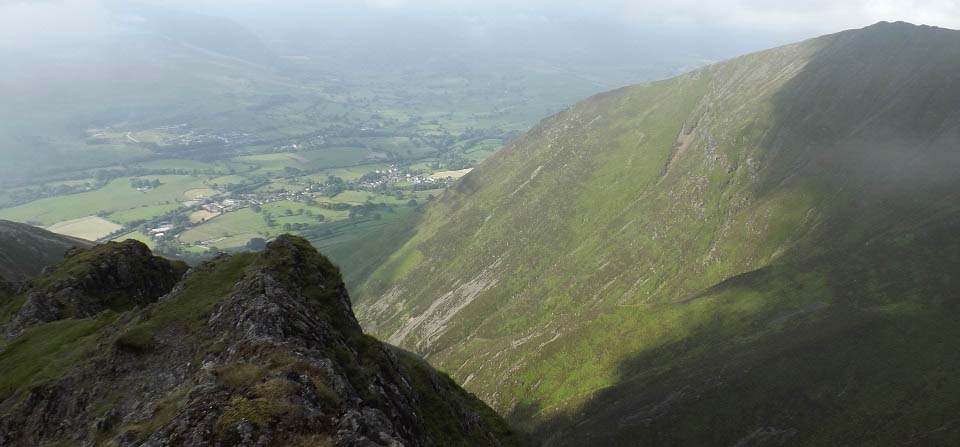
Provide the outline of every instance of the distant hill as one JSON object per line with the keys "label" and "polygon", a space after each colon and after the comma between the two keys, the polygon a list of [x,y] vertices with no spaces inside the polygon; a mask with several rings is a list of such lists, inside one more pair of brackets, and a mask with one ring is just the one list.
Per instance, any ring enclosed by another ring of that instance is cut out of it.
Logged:
{"label": "distant hill", "polygon": [[0,446],[67,445],[206,445],[375,446],[518,446],[524,443],[495,412],[413,354],[385,345],[361,332],[338,270],[303,239],[282,235],[257,254],[224,255],[184,273],[184,265],[153,256],[144,244],[136,241],[113,242],[71,252],[65,261],[37,280],[25,296],[0,304],[0,323],[9,329],[0,338]]}
{"label": "distant hill", "polygon": [[73,247],[86,247],[93,246],[92,242],[57,234],[29,225],[0,220],[0,277],[9,281],[21,281],[38,276],[47,267],[55,265],[62,260],[65,252]]}
{"label": "distant hill", "polygon": [[548,445],[953,445],[959,442],[960,379],[954,373],[960,362],[952,341],[960,337],[960,294],[960,32],[902,23],[880,23],[730,60],[666,80],[600,94],[550,118],[482,164],[431,204],[406,243],[360,285],[356,304],[361,321],[371,333],[418,352]]}
{"label": "distant hill", "polygon": [[279,60],[277,55],[256,35],[233,21],[222,18],[164,8],[153,5],[115,3],[110,6],[115,13],[120,14],[129,32],[134,33],[150,33],[190,47],[261,65],[272,65]]}

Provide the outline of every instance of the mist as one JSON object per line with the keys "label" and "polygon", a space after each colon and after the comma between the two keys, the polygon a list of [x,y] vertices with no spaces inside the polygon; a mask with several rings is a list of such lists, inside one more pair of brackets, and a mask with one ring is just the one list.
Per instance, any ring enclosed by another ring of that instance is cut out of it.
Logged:
{"label": "mist", "polygon": [[[375,85],[380,95],[434,85],[430,92],[447,91],[443,83],[460,83],[459,95],[481,86],[501,108],[520,92],[538,98],[513,125],[520,129],[589,95],[627,85],[667,78],[713,62],[850,27],[861,27],[879,20],[907,20],[944,26],[957,25],[958,1],[925,2],[853,1],[772,2],[752,0],[655,2],[614,0],[584,1],[307,0],[270,1],[258,0],[149,1],[133,2],[107,0],[7,0],[0,3],[0,94],[6,99],[0,106],[0,153],[8,158],[2,167],[6,176],[25,176],[35,168],[68,163],[65,168],[101,164],[113,155],[99,155],[85,142],[90,129],[120,125],[140,127],[213,116],[275,93],[277,85],[313,84],[315,88],[357,93]],[[456,113],[459,103],[434,104],[446,113]],[[522,85],[501,89],[504,80],[522,80]],[[237,126],[220,119],[218,126]]]}

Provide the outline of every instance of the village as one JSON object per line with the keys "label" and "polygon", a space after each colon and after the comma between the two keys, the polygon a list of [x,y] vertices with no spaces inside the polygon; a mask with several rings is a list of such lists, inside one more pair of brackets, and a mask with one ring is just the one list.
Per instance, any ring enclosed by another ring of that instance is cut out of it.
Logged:
{"label": "village", "polygon": [[[179,241],[180,235],[226,214],[248,209],[261,214],[261,209],[272,203],[301,203],[306,208],[316,208],[349,211],[355,208],[369,209],[370,204],[354,204],[336,201],[338,196],[348,191],[363,191],[367,193],[403,197],[405,192],[440,189],[444,188],[456,179],[468,173],[470,169],[454,171],[444,171],[431,174],[415,171],[401,165],[392,165],[386,168],[373,170],[352,181],[347,181],[332,175],[322,182],[317,181],[297,182],[298,178],[289,178],[284,181],[286,185],[296,184],[297,189],[273,188],[277,181],[273,180],[250,191],[243,188],[222,191],[211,188],[208,194],[196,197],[181,203],[178,210],[140,226],[141,232],[157,243]],[[263,212],[263,219],[269,225],[275,221],[269,212]],[[132,186],[148,189],[157,185],[146,182]],[[324,222],[323,216],[318,214],[315,218],[320,222]],[[205,243],[200,246],[210,245]]]}

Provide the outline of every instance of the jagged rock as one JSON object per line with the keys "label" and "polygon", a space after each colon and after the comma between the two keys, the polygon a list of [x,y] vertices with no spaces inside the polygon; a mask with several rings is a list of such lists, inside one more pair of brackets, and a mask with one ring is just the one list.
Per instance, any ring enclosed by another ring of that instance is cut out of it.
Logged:
{"label": "jagged rock", "polygon": [[135,306],[150,304],[171,290],[183,274],[187,266],[152,255],[148,247],[141,242],[130,240],[120,243],[110,243],[86,249],[72,248],[66,252],[65,259],[41,280],[37,282],[37,287],[29,292],[25,303],[4,332],[13,337],[30,325],[68,318],[87,318],[107,309],[122,310]]}
{"label": "jagged rock", "polygon": [[[40,384],[0,395],[0,445],[21,446],[61,442],[84,446],[109,441],[118,446],[264,446],[281,445],[378,446],[518,445],[521,441],[491,409],[413,355],[385,345],[363,334],[352,312],[349,298],[337,268],[300,238],[279,237],[261,253],[222,257],[191,270],[162,300],[116,317],[96,333],[97,345],[86,360],[75,364],[62,374]],[[116,288],[132,281],[105,281]]]}

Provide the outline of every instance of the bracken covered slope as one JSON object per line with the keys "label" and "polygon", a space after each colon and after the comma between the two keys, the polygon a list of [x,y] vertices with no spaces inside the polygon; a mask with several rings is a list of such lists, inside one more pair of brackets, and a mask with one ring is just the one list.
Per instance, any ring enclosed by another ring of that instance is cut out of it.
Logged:
{"label": "bracken covered slope", "polygon": [[[30,326],[17,336],[0,342],[0,446],[70,445],[157,446],[509,446],[521,443],[496,413],[414,355],[386,345],[363,334],[354,317],[339,271],[303,239],[282,235],[260,253],[223,256],[188,271],[181,282],[169,285],[162,297],[131,294],[128,309],[108,307],[93,315],[86,314]],[[130,241],[71,256],[49,275],[34,282],[34,288],[74,287],[64,277],[86,278],[91,270],[114,271],[136,242]],[[99,281],[104,290],[131,293],[124,281]]]}
{"label": "bracken covered slope", "polygon": [[960,32],[900,23],[882,23],[730,60],[673,79],[601,94],[549,119],[481,165],[430,206],[409,241],[363,283],[356,305],[361,322],[376,335],[419,352],[497,409],[553,445],[803,445],[956,443],[960,426],[953,416],[960,407],[960,379],[950,373],[960,358],[950,347],[960,336],[957,320],[960,218]]}

